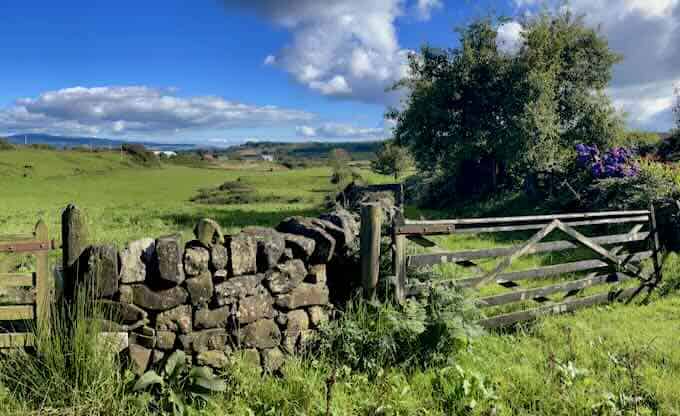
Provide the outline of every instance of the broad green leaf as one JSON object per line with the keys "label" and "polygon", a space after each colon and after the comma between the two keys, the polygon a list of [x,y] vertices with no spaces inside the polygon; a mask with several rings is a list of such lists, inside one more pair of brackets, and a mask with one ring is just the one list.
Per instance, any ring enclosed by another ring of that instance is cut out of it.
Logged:
{"label": "broad green leaf", "polygon": [[194,383],[198,387],[209,392],[222,392],[226,391],[226,382],[216,377],[206,378],[200,377],[195,379]]}
{"label": "broad green leaf", "polygon": [[137,392],[138,391],[144,390],[153,385],[163,385],[163,378],[154,371],[153,370],[145,373],[139,378],[133,387],[133,391]]}
{"label": "broad green leaf", "polygon": [[180,350],[176,350],[176,351],[172,353],[166,362],[164,370],[167,376],[171,378],[174,378],[176,372],[180,370],[186,363],[186,356],[184,352]]}
{"label": "broad green leaf", "polygon": [[194,367],[190,370],[189,375],[189,377],[193,379],[202,378],[213,378],[214,376],[213,370],[208,367],[204,367],[202,366],[200,367]]}

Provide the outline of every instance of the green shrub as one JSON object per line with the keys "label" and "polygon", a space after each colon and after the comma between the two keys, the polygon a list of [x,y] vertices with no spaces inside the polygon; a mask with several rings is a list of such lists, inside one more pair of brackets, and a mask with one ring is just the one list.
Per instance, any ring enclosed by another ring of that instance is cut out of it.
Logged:
{"label": "green shrub", "polygon": [[165,159],[165,163],[169,163],[179,165],[195,168],[205,168],[208,164],[201,157],[199,153],[191,151],[192,152],[187,151],[183,152],[179,152],[177,156]]}
{"label": "green shrub", "polygon": [[661,201],[667,199],[676,199],[680,194],[680,171],[671,166],[656,162],[640,161],[640,172],[637,176],[622,178],[608,178],[593,182],[586,191],[586,197],[581,199],[589,209],[620,209],[647,208],[651,202]]}
{"label": "green shrub", "polygon": [[680,291],[680,256],[675,251],[667,255],[663,264],[662,271],[662,280],[659,286],[659,296],[666,296]]}
{"label": "green shrub", "polygon": [[646,155],[655,153],[662,142],[662,137],[659,133],[640,131],[628,131],[622,135],[615,145],[625,147],[631,149],[638,154],[642,155]]}
{"label": "green shrub", "polygon": [[138,164],[148,166],[159,166],[160,162],[157,156],[152,153],[154,152],[147,150],[145,146],[140,144],[126,144],[122,145],[122,151],[123,151],[130,155],[133,161]]}
{"label": "green shrub", "polygon": [[349,184],[353,182],[361,182],[364,180],[358,170],[349,167],[343,168],[345,169],[334,170],[331,176],[331,183],[338,186],[339,188],[343,188]]}
{"label": "green shrub", "polygon": [[356,371],[365,372],[373,376],[388,367],[419,368],[443,364],[452,359],[457,351],[467,343],[468,338],[479,333],[480,329],[471,322],[472,306],[461,293],[455,290],[432,290],[422,301],[410,299],[400,306],[394,306],[390,304],[376,304],[359,301],[350,302],[347,309],[339,319],[331,322],[321,328],[315,346],[322,357],[337,367],[346,366]]}
{"label": "green shrub", "polygon": [[34,143],[29,146],[31,149],[42,150],[48,150],[53,151],[57,150],[54,146],[44,143]]}
{"label": "green shrub", "polygon": [[658,149],[656,155],[663,160],[668,161],[676,161],[680,160],[680,129],[676,129],[671,136],[665,139],[658,145]]}
{"label": "green shrub", "polygon": [[11,150],[15,149],[15,146],[10,143],[7,139],[1,138],[0,139],[0,151],[4,151]]}

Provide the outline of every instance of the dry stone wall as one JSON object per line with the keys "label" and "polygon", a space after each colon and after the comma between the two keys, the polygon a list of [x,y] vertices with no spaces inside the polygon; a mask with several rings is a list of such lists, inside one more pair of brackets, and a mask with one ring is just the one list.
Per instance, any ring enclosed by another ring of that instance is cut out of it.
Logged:
{"label": "dry stone wall", "polygon": [[316,328],[329,318],[333,310],[328,269],[331,264],[347,264],[352,253],[357,250],[358,223],[353,214],[344,210],[337,210],[317,218],[290,217],[286,219],[275,228],[249,227],[234,235],[223,235],[218,224],[210,219],[201,220],[194,230],[195,240],[184,243],[175,235],[141,239],[130,243],[120,251],[109,245],[87,247],[80,260],[79,283],[90,282],[96,287],[98,302],[111,313],[111,319],[105,322],[106,331],[113,333],[121,340],[121,349],[138,373],[163,360],[172,350],[181,349],[188,353],[196,364],[219,368],[227,364],[229,355],[241,349],[245,356],[271,370],[276,370],[282,363],[284,356],[300,350]]}

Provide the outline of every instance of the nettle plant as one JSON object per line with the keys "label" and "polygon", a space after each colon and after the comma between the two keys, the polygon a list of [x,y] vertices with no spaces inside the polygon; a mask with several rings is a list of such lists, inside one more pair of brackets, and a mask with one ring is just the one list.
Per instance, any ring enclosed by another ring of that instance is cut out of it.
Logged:
{"label": "nettle plant", "polygon": [[577,163],[580,167],[588,169],[593,178],[598,179],[635,177],[640,173],[640,169],[638,165],[635,161],[630,151],[622,147],[615,147],[601,154],[597,146],[591,146],[583,144],[578,144],[575,146],[577,154]]}

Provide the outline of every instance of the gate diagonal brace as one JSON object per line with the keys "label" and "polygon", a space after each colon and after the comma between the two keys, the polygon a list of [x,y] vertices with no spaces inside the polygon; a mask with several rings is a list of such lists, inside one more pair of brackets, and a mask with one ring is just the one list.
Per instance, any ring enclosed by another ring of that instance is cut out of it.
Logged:
{"label": "gate diagonal brace", "polygon": [[607,261],[615,266],[619,269],[623,268],[628,272],[637,276],[641,272],[640,268],[627,263],[613,253],[593,241],[573,228],[565,224],[558,220],[556,220],[558,223],[556,227],[574,239],[578,243],[600,255]]}
{"label": "gate diagonal brace", "polygon": [[518,258],[525,254],[535,245],[557,228],[561,223],[560,221],[555,219],[548,224],[536,233],[521,246],[502,261],[493,271],[489,273],[472,286],[473,288],[477,288],[486,284],[497,277],[496,276],[505,270]]}

